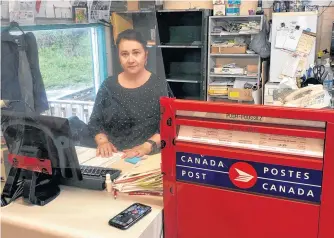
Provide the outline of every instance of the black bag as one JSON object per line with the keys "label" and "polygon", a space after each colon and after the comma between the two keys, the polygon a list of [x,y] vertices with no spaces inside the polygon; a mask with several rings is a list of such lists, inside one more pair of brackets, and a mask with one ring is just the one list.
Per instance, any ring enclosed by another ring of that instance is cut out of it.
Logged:
{"label": "black bag", "polygon": [[249,48],[255,52],[255,53],[259,54],[261,58],[267,58],[270,56],[271,46],[271,45],[268,39],[268,35],[267,24],[264,23],[262,27],[262,29],[258,34],[254,36],[249,46]]}

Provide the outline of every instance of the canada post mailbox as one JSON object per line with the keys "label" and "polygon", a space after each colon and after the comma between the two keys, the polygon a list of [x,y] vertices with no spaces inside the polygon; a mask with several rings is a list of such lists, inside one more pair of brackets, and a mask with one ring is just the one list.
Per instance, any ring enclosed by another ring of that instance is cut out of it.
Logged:
{"label": "canada post mailbox", "polygon": [[162,170],[163,174],[165,238],[334,238],[334,111],[258,106],[191,101],[161,98],[161,107]]}

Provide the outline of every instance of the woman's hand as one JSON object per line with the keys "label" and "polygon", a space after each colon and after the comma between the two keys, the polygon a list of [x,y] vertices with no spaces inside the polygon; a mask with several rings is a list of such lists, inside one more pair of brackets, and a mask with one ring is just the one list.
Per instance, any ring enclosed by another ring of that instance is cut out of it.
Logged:
{"label": "woman's hand", "polygon": [[122,157],[124,159],[136,157],[142,157],[142,156],[150,154],[152,150],[152,145],[150,143],[146,142],[141,145],[137,146],[136,146],[131,149],[125,150],[123,151],[124,153]]}
{"label": "woman's hand", "polygon": [[95,136],[95,140],[97,144],[96,156],[107,157],[111,157],[114,152],[117,152],[117,148],[110,142],[107,136],[103,133],[100,133]]}
{"label": "woman's hand", "polygon": [[110,157],[114,154],[113,153],[117,152],[117,149],[111,142],[107,141],[106,142],[102,142],[98,144],[96,152],[96,156],[106,157]]}

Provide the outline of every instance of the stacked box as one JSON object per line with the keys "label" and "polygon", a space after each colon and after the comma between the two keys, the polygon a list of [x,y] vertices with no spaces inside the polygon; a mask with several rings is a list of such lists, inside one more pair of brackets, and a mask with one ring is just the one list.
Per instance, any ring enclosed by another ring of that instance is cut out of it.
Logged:
{"label": "stacked box", "polygon": [[232,15],[240,15],[240,10],[241,0],[228,0],[227,2],[225,11],[227,16]]}
{"label": "stacked box", "polygon": [[224,0],[213,0],[213,15],[218,16],[225,15],[225,7]]}

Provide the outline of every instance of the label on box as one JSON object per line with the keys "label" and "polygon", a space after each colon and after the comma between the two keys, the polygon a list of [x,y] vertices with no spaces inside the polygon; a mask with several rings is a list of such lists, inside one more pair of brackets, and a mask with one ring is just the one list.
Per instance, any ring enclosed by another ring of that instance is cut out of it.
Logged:
{"label": "label on box", "polygon": [[229,98],[230,97],[238,98],[240,96],[239,93],[240,92],[230,92],[229,94]]}
{"label": "label on box", "polygon": [[227,4],[228,3],[229,4],[233,4],[240,5],[241,4],[241,0],[228,0]]}
{"label": "label on box", "polygon": [[225,5],[214,5],[213,7],[214,11],[214,15],[225,15]]}
{"label": "label on box", "polygon": [[214,68],[214,73],[219,74],[224,74],[239,75],[243,75],[244,73],[244,69],[242,68]]}
{"label": "label on box", "polygon": [[213,0],[213,5],[223,5],[224,4],[224,0]]}
{"label": "label on box", "polygon": [[234,159],[181,152],[176,152],[176,180],[199,184],[206,186],[211,186],[236,190],[248,193],[258,193],[266,195],[310,202],[320,203],[322,179],[322,171],[316,170],[269,164],[250,161],[245,161]]}
{"label": "label on box", "polygon": [[252,94],[252,90],[250,89],[231,88],[230,88],[228,89],[229,93],[229,99],[233,100],[246,101],[254,101],[254,99]]}
{"label": "label on box", "polygon": [[240,13],[240,8],[238,7],[228,7],[227,9],[226,7],[225,13],[226,11],[226,15],[239,15]]}

